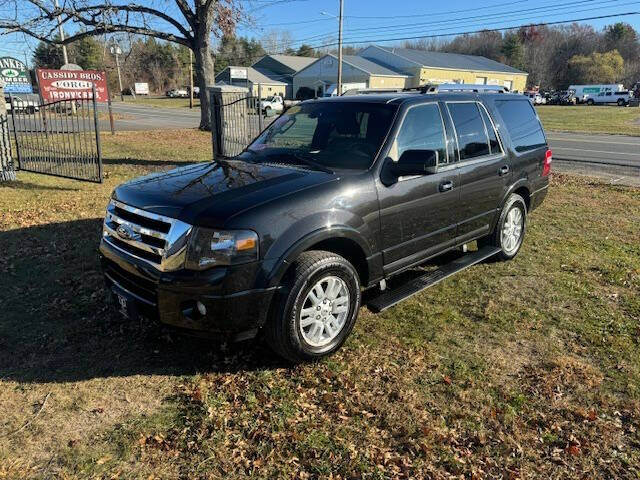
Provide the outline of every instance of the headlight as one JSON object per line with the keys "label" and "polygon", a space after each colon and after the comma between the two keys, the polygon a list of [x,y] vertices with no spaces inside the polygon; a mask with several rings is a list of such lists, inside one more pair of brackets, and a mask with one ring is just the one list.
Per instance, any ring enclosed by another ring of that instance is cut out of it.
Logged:
{"label": "headlight", "polygon": [[215,266],[226,266],[250,262],[258,259],[258,235],[252,231],[229,231],[213,230],[195,227],[193,231],[189,242],[185,267],[192,270],[203,270]]}

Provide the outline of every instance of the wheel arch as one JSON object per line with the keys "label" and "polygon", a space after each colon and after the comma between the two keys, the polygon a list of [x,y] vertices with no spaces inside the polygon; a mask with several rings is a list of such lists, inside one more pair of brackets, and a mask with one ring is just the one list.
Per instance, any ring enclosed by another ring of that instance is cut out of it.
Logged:
{"label": "wheel arch", "polygon": [[356,230],[349,227],[331,227],[315,231],[302,238],[288,249],[285,253],[276,263],[269,275],[267,282],[269,286],[278,286],[288,269],[301,253],[312,250],[324,250],[340,255],[350,262],[356,270],[360,278],[361,285],[366,286],[370,275],[368,259],[371,253],[369,245]]}

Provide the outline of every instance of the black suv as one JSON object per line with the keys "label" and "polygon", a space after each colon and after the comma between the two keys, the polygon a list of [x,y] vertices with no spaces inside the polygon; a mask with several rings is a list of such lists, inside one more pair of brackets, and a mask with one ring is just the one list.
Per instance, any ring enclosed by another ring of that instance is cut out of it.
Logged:
{"label": "black suv", "polygon": [[[296,105],[278,118],[237,157],[218,159],[132,180],[116,188],[108,205],[100,250],[105,276],[120,311],[129,318],[140,314],[194,332],[229,336],[237,340],[263,334],[275,352],[293,361],[309,361],[329,355],[342,345],[354,325],[362,300],[362,290],[371,288],[369,308],[380,311],[459,270],[490,257],[508,260],[517,255],[524,237],[528,214],[541,203],[547,192],[551,158],[543,129],[528,99],[520,95],[457,93],[441,94],[395,93],[312,100]],[[479,247],[436,270],[387,289],[389,279],[444,252],[461,249],[476,239]]]}

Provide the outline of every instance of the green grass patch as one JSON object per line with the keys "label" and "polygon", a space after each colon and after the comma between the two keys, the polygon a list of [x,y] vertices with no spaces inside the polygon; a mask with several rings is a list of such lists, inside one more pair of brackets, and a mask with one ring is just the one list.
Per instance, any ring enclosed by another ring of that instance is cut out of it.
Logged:
{"label": "green grass patch", "polygon": [[640,108],[632,107],[604,106],[590,106],[584,105],[570,106],[545,105],[536,107],[537,112],[544,127],[547,130],[589,133],[617,134],[622,135],[640,136]]}
{"label": "green grass patch", "polygon": [[589,179],[555,175],[545,203],[531,215],[523,250],[512,262],[479,264],[377,316],[363,308],[352,335],[340,352],[325,361],[307,365],[288,366],[259,343],[222,346],[212,341],[181,337],[144,322],[122,322],[108,304],[96,253],[105,206],[113,188],[128,178],[210,158],[210,135],[194,130],[103,135],[106,181],[99,185],[18,172],[18,181],[0,184],[0,478],[339,478],[632,478],[640,473],[638,425],[640,421],[640,221],[640,190],[603,184]]}

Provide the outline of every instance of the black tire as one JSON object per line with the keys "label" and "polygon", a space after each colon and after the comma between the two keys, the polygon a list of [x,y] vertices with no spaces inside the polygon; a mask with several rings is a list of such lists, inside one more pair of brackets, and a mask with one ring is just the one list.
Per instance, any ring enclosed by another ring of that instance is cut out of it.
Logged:
{"label": "black tire", "polygon": [[[268,322],[265,328],[265,338],[268,344],[277,354],[294,363],[316,361],[332,354],[342,346],[355,324],[361,302],[360,281],[357,271],[346,259],[336,254],[325,251],[308,251],[302,253],[288,270],[283,281],[283,288],[274,299]],[[344,322],[336,336],[325,345],[315,346],[306,341],[300,323],[302,309],[312,288],[319,282],[329,276],[341,279],[348,290],[348,308]]]}
{"label": "black tire", "polygon": [[594,101],[593,99],[589,99],[586,101],[587,105],[592,106],[593,106],[595,102]]}
{"label": "black tire", "polygon": [[621,107],[626,105],[626,101],[625,103],[624,99],[618,99],[617,104]]}
{"label": "black tire", "polygon": [[[500,248],[500,252],[491,258],[495,260],[504,261],[514,258],[518,253],[522,245],[526,233],[527,213],[527,208],[524,199],[518,194],[512,193],[508,197],[503,206],[497,223],[492,233],[486,237],[478,240],[478,246],[480,247],[489,245]],[[513,248],[507,248],[503,243],[503,237],[502,232],[509,214],[513,208],[519,209],[522,216],[522,222],[521,231],[517,242]]]}

